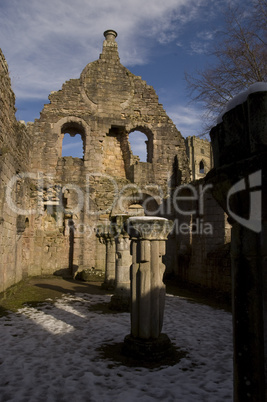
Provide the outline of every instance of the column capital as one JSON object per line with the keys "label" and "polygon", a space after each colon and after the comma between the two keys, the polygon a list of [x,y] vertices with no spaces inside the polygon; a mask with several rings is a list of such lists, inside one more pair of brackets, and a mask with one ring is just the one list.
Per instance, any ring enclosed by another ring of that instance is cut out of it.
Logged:
{"label": "column capital", "polygon": [[132,217],[127,220],[127,231],[131,238],[132,239],[136,238],[140,240],[166,240],[168,235],[171,231],[173,226],[173,222],[165,218],[159,217],[150,217],[147,216],[143,217]]}

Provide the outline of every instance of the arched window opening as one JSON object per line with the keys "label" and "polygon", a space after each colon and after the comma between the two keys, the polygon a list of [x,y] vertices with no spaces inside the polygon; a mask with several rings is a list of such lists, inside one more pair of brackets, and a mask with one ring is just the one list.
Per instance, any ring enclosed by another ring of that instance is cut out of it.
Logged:
{"label": "arched window opening", "polygon": [[147,136],[143,133],[139,131],[134,131],[129,134],[129,140],[132,152],[134,156],[138,156],[141,162],[147,162],[147,143],[146,145],[147,140]]}
{"label": "arched window opening", "polygon": [[141,163],[142,162],[152,162],[153,152],[153,137],[152,133],[144,128],[144,132],[137,128],[136,130],[130,132],[129,135],[129,141],[132,152],[133,155],[138,157]]}
{"label": "arched window opening", "polygon": [[199,166],[199,173],[204,174],[204,165],[203,161],[200,161]]}
{"label": "arched window opening", "polygon": [[68,134],[70,133],[65,133],[62,143],[62,157],[67,156],[75,157],[83,159],[84,154],[83,147],[83,143],[82,138],[80,134],[72,135]]}
{"label": "arched window opening", "polygon": [[78,122],[68,122],[63,125],[61,129],[62,139],[62,157],[69,156],[75,158],[79,158],[83,159],[84,155],[84,144],[85,132],[83,126]]}

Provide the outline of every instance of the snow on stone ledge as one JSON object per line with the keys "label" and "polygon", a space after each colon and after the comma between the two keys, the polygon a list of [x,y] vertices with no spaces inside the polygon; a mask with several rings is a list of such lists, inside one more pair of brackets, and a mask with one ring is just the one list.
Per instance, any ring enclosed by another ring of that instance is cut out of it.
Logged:
{"label": "snow on stone ledge", "polygon": [[256,92],[260,92],[267,91],[267,82],[258,82],[253,84],[246,90],[247,91],[242,92],[234,97],[228,102],[224,111],[218,116],[217,120],[217,124],[221,123],[222,122],[222,118],[225,113],[239,105],[245,102],[250,94]]}
{"label": "snow on stone ledge", "polygon": [[139,221],[148,221],[155,220],[160,221],[158,220],[164,221],[168,221],[168,219],[162,217],[152,216],[136,216],[134,217],[130,217],[128,220],[129,222],[138,220]]}

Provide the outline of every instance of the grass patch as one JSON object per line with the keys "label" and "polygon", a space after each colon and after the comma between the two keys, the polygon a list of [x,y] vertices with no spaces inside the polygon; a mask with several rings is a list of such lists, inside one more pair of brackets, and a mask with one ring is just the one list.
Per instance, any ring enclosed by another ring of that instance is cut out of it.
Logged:
{"label": "grass patch", "polygon": [[[106,294],[107,292],[101,288],[101,283],[94,282],[90,283],[67,279],[52,275],[50,276],[42,276],[30,277],[9,288],[0,294],[0,316],[6,315],[10,312],[15,312],[19,309],[25,307],[25,305],[35,307],[44,303],[53,303],[56,299],[61,298],[63,294],[87,293],[92,294]],[[104,305],[99,306],[99,310],[104,310],[103,313],[107,313],[108,307]]]}
{"label": "grass patch", "polygon": [[52,302],[57,298],[61,296],[63,292],[48,288],[37,287],[32,283],[30,278],[28,278],[11,287],[4,292],[0,293],[0,316],[4,316],[8,314],[9,311],[14,312],[21,308],[25,307],[25,305],[37,307],[36,306],[47,301],[48,298]]}

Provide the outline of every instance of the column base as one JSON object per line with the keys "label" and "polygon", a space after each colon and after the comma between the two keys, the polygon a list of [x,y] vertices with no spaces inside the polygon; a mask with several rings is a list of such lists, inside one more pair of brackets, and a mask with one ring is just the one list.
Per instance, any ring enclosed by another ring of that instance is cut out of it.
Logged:
{"label": "column base", "polygon": [[169,338],[165,333],[161,333],[157,339],[147,339],[136,338],[131,335],[127,335],[124,340],[123,350],[123,354],[136,359],[146,361],[153,362],[162,360],[167,357],[174,353],[174,348]]}
{"label": "column base", "polygon": [[116,291],[115,293],[111,298],[111,300],[109,304],[109,307],[111,310],[123,312],[130,312],[130,295],[128,294],[121,294],[123,293],[116,294]]}
{"label": "column base", "polygon": [[115,287],[115,279],[111,279],[109,280],[105,280],[102,284],[102,286],[101,284],[102,289],[107,290],[113,290]]}

